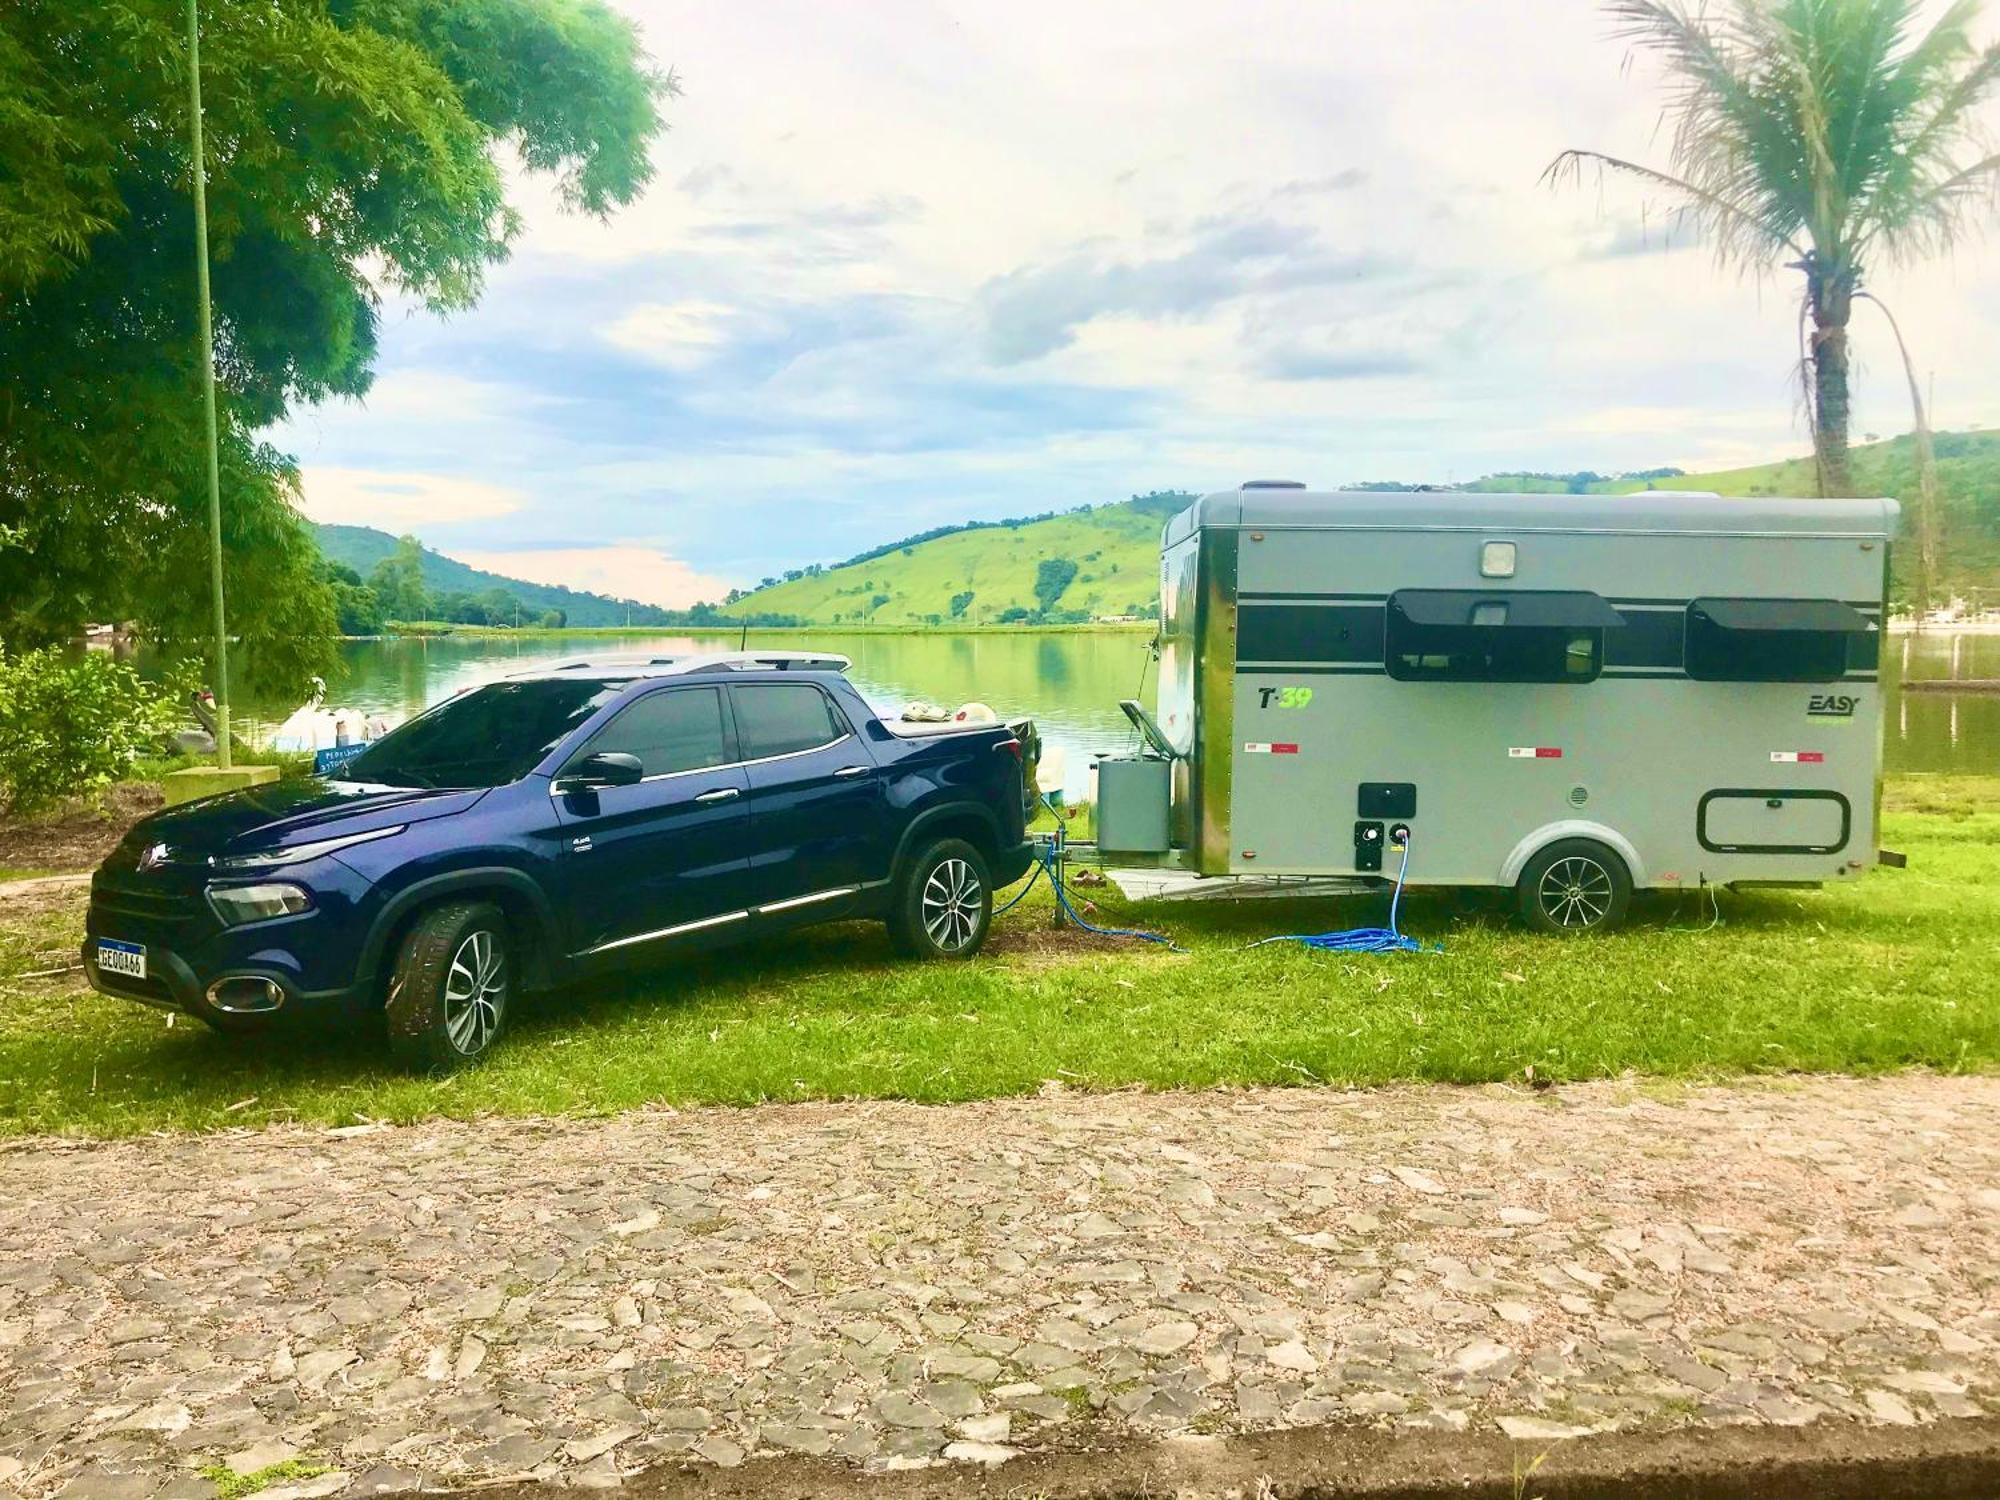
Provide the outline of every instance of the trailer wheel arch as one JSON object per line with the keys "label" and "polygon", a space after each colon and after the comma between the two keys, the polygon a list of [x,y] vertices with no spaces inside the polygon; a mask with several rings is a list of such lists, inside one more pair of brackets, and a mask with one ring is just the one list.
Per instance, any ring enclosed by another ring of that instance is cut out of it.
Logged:
{"label": "trailer wheel arch", "polygon": [[1608,826],[1588,820],[1568,819],[1547,824],[1529,834],[1516,844],[1503,865],[1498,885],[1510,889],[1516,885],[1529,861],[1543,849],[1554,843],[1569,839],[1590,839],[1605,845],[1617,854],[1625,864],[1634,890],[1644,888],[1647,883],[1647,874],[1638,852],[1628,839]]}

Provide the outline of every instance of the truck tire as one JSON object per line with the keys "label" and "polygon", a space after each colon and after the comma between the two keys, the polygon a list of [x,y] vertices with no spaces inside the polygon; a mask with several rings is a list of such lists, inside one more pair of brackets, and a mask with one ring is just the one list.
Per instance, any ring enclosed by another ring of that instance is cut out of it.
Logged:
{"label": "truck tire", "polygon": [[1533,855],[1523,870],[1517,886],[1520,911],[1529,926],[1544,933],[1571,936],[1607,930],[1622,922],[1629,907],[1633,887],[1625,862],[1607,846],[1589,839],[1568,839],[1555,842]]}
{"label": "truck tire", "polygon": [[985,940],[992,914],[992,889],[986,858],[972,845],[957,838],[942,838],[921,847],[905,867],[891,901],[887,924],[893,947],[906,955],[929,959],[963,959],[977,952]]}
{"label": "truck tire", "polygon": [[422,912],[403,939],[391,975],[385,1009],[390,1050],[399,1063],[416,1071],[441,1072],[465,1065],[486,1054],[504,1029],[514,985],[503,913],[487,902],[450,902]]}

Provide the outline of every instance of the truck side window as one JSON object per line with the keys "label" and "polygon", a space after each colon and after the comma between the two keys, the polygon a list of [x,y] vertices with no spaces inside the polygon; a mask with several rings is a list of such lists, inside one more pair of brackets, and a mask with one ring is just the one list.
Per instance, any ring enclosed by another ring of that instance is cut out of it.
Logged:
{"label": "truck side window", "polygon": [[704,769],[722,765],[728,758],[718,689],[710,687],[653,692],[637,700],[614,718],[584,748],[582,754],[614,752],[635,755],[647,777]]}
{"label": "truck side window", "polygon": [[818,748],[843,738],[850,732],[846,722],[824,692],[809,684],[795,683],[732,685],[731,692],[743,760],[757,760]]}

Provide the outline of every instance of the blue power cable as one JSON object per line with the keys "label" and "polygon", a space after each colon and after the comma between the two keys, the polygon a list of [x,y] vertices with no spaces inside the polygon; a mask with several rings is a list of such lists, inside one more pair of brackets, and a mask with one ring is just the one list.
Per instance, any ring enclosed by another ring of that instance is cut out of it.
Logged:
{"label": "blue power cable", "polygon": [[1010,910],[1027,896],[1041,875],[1046,873],[1060,912],[1078,928],[1098,936],[1134,938],[1163,945],[1175,952],[1187,951],[1167,936],[1142,930],[1101,927],[1089,922],[1076,911],[1058,871],[1064,836],[1062,814],[1047,797],[1039,799],[1056,819],[1057,829],[1051,844],[1036,848],[1037,866],[1021,889],[1003,905],[994,909],[995,916]]}
{"label": "blue power cable", "polygon": [[[1427,951],[1421,942],[1401,933],[1398,928],[1398,913],[1409,860],[1410,842],[1406,840],[1392,896],[1388,925],[1384,927],[1361,928],[1310,935],[1300,934],[1272,936],[1244,946],[1249,949],[1273,943],[1294,942],[1325,952],[1354,953],[1420,952]],[[1442,944],[1437,944],[1431,951],[1442,951]]]}

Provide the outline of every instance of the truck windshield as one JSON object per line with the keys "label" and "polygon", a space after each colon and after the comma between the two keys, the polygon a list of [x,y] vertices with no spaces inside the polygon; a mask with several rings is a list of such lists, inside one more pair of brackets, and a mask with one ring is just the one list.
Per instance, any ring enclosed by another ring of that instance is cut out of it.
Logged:
{"label": "truck windshield", "polygon": [[536,679],[489,684],[454,696],[393,731],[350,760],[335,773],[335,779],[369,784],[431,788],[491,788],[515,781],[532,769],[554,746],[616,696],[626,684],[599,680]]}

